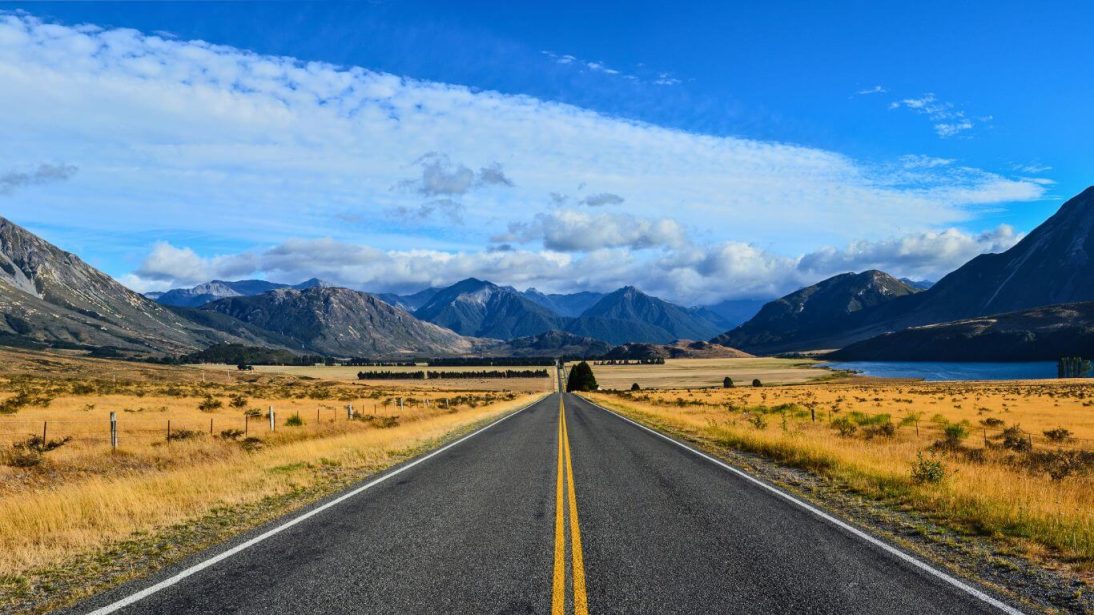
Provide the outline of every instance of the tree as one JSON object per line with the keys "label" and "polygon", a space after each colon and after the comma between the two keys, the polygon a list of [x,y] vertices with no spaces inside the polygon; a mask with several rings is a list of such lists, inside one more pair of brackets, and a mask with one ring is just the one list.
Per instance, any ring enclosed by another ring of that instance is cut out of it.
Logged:
{"label": "tree", "polygon": [[752,386],[755,387],[762,387],[762,383],[760,379],[754,379],[752,382]]}
{"label": "tree", "polygon": [[640,391],[641,389],[640,385],[636,382],[631,385],[631,391]]}
{"label": "tree", "polygon": [[598,389],[598,385],[590,365],[586,361],[582,361],[571,369],[567,381],[566,392],[585,391],[594,391]]}
{"label": "tree", "polygon": [[732,388],[735,386],[731,377],[727,376],[728,377],[725,377],[722,384],[723,388]]}

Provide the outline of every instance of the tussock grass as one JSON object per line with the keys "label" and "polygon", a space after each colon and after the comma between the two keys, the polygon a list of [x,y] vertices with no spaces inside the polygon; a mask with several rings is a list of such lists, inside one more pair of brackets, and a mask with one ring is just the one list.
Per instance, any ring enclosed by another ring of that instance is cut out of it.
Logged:
{"label": "tussock grass", "polygon": [[[958,529],[1007,540],[1036,554],[1055,558],[1088,572],[1094,568],[1094,413],[1089,406],[1094,397],[1094,386],[1073,381],[1056,383],[977,383],[823,384],[752,389],[598,393],[589,398],[641,421],[693,439],[713,449],[724,447],[753,453],[839,481],[858,492],[917,509]],[[923,479],[924,464],[939,462],[944,473],[940,483]],[[1004,435],[1007,428],[1013,433],[1019,424],[1022,447]],[[1044,434],[1062,428],[1068,429],[1068,438]]]}

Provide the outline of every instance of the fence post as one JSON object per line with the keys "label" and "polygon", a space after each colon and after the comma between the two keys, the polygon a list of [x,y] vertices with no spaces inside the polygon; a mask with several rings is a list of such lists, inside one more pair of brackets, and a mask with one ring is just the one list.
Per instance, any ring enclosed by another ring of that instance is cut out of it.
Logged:
{"label": "fence post", "polygon": [[321,421],[320,416],[320,408],[317,407],[317,415],[316,424],[319,425]]}
{"label": "fence post", "polygon": [[347,408],[347,419],[353,420],[354,416],[354,409],[352,404],[348,404],[346,410]]}
{"label": "fence post", "polygon": [[403,410],[403,399],[404,398],[400,397],[398,399],[398,404],[400,412]]}
{"label": "fence post", "polygon": [[42,443],[43,447],[44,447],[47,441],[47,421],[43,421],[42,439]]}
{"label": "fence post", "polygon": [[116,451],[118,441],[117,434],[117,421],[116,412],[111,411],[110,414],[110,439],[112,451]]}
{"label": "fence post", "polygon": [[167,421],[167,432],[166,439],[168,443],[170,442],[171,434],[171,422],[169,418]]}
{"label": "fence post", "polygon": [[269,408],[269,421],[270,431],[276,431],[275,411],[272,405]]}
{"label": "fence post", "polygon": [[245,413],[245,420],[244,437],[247,437],[249,432],[249,415]]}

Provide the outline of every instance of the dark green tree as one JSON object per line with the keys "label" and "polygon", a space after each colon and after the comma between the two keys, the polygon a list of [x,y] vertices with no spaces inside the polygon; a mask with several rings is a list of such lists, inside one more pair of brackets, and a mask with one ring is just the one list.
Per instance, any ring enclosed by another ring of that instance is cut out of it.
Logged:
{"label": "dark green tree", "polygon": [[722,384],[723,388],[733,388],[734,384],[732,378],[727,376],[728,377],[725,377]]}
{"label": "dark green tree", "polygon": [[594,391],[598,389],[598,385],[590,365],[586,361],[582,361],[571,369],[567,381],[566,392],[585,391]]}
{"label": "dark green tree", "polygon": [[632,383],[630,391],[640,391],[641,389],[640,385],[636,382]]}
{"label": "dark green tree", "polygon": [[762,383],[760,379],[754,379],[752,382],[752,386],[755,387],[761,387]]}

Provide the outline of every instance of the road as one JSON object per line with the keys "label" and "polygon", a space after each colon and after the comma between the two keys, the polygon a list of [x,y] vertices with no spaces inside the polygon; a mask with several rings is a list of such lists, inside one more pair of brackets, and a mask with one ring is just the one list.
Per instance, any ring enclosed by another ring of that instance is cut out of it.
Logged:
{"label": "road", "polygon": [[572,395],[553,395],[412,467],[393,470],[390,478],[311,515],[254,543],[258,532],[235,541],[236,552],[216,562],[208,562],[232,544],[199,556],[151,578],[132,583],[80,605],[76,612],[182,613],[804,613],[1000,613],[997,608],[756,483]]}

